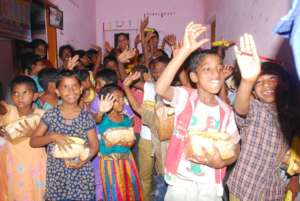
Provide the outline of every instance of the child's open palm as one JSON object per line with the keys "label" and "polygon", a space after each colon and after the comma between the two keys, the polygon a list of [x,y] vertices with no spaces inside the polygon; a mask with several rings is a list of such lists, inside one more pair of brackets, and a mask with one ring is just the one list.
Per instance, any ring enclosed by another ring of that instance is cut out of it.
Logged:
{"label": "child's open palm", "polygon": [[260,59],[259,58],[254,40],[252,35],[245,33],[244,35],[240,37],[240,49],[236,46],[234,47],[235,53],[240,71],[241,71],[241,75],[243,79],[251,81],[255,81],[260,73],[261,69]]}
{"label": "child's open palm", "polygon": [[127,76],[123,82],[124,86],[126,87],[130,87],[132,83],[140,78],[141,74],[140,72],[134,72],[136,73],[131,73]]}
{"label": "child's open palm", "polygon": [[201,47],[204,44],[210,40],[206,39],[208,38],[202,39],[198,41],[197,38],[204,33],[207,29],[207,28],[200,24],[195,24],[194,22],[190,22],[186,27],[183,41],[183,49],[187,51],[190,53]]}
{"label": "child's open palm", "polygon": [[79,61],[78,63],[79,57],[79,55],[77,55],[73,56],[75,57],[69,58],[67,66],[68,71],[69,70],[73,70],[73,69],[77,64],[78,66]]}
{"label": "child's open palm", "polygon": [[104,98],[103,95],[101,96],[100,101],[100,105],[99,110],[101,113],[105,113],[111,110],[115,101],[115,99],[112,94],[108,94],[108,96],[107,94]]}
{"label": "child's open palm", "polygon": [[134,49],[130,49],[127,47],[118,57],[118,61],[122,63],[126,63],[130,62],[130,58],[131,60],[134,56],[135,58],[136,52],[136,50]]}

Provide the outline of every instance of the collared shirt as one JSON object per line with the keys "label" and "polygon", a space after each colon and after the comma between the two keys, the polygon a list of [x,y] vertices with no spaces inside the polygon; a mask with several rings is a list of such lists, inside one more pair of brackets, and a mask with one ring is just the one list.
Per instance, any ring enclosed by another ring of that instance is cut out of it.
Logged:
{"label": "collared shirt", "polygon": [[285,183],[283,179],[280,175],[280,167],[282,159],[288,147],[287,143],[281,131],[276,111],[268,104],[263,103],[257,100],[252,100],[250,104],[250,109],[246,118],[241,118],[240,116],[236,115],[237,124],[240,130],[241,144],[241,153],[229,178],[228,183],[229,191],[239,198],[242,201],[267,200],[278,201],[282,201],[285,193]]}

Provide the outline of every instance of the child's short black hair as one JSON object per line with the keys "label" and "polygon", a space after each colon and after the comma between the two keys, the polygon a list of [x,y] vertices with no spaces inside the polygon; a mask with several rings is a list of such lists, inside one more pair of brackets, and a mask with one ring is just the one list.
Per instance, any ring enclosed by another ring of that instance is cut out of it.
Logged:
{"label": "child's short black hair", "polygon": [[133,72],[140,72],[141,74],[140,81],[145,82],[143,75],[149,73],[149,69],[144,65],[138,64],[139,65],[135,65],[133,69]]}
{"label": "child's short black hair", "polygon": [[71,53],[73,57],[74,49],[71,45],[67,44],[66,45],[60,46],[59,51],[59,56],[62,60],[62,56],[65,49],[69,49],[71,52]]}
{"label": "child's short black hair", "polygon": [[261,71],[260,75],[274,75],[278,76],[281,80],[286,81],[288,81],[290,76],[289,76],[288,72],[284,69],[284,67],[279,64],[271,62],[263,62],[261,65]]}
{"label": "child's short black hair", "polygon": [[14,77],[11,82],[10,84],[10,88],[11,92],[13,91],[15,86],[21,84],[26,84],[35,94],[37,91],[37,87],[35,82],[31,77],[23,75],[19,75],[19,76]]}
{"label": "child's short black hair", "polygon": [[107,84],[117,84],[118,80],[117,73],[113,70],[107,68],[97,72],[95,78],[96,79],[100,78],[100,79],[104,80]]}
{"label": "child's short black hair", "polygon": [[116,84],[108,84],[106,85],[102,88],[100,92],[100,96],[106,97],[105,96],[112,93],[117,90],[121,91],[123,94],[123,91],[121,87]]}
{"label": "child's short black hair", "polygon": [[86,51],[87,56],[91,59],[92,57],[98,54],[98,52],[94,49],[88,49],[90,50]]}
{"label": "child's short black hair", "polygon": [[106,67],[109,62],[112,61],[116,63],[118,63],[118,61],[116,57],[112,54],[107,55],[105,58],[104,56],[103,62],[103,66]]}
{"label": "child's short black hair", "polygon": [[155,28],[153,33],[159,40],[159,34],[157,30]]}
{"label": "child's short black hair", "polygon": [[81,49],[77,50],[74,52],[74,55],[78,55],[79,57],[80,58],[84,57],[86,55],[86,51],[85,51]]}
{"label": "child's short black hair", "polygon": [[148,73],[149,73],[149,69],[144,65],[140,64],[136,65],[135,65],[133,69],[133,72],[140,72],[141,74]]}
{"label": "child's short black hair", "polygon": [[210,49],[204,50],[199,50],[201,49],[194,51],[188,58],[188,64],[187,68],[188,72],[195,72],[199,65],[200,64],[201,64],[206,56],[211,55],[219,56],[216,52]]}
{"label": "child's short black hair", "polygon": [[169,61],[170,63],[170,58],[169,57],[165,55],[162,55],[160,56],[155,59],[153,59],[153,63],[154,65],[158,63],[162,63],[168,65]]}
{"label": "child's short black hair", "polygon": [[46,50],[48,47],[48,45],[44,40],[40,39],[35,39],[31,42],[31,46],[33,50],[37,48],[37,47],[41,45],[45,46]]}
{"label": "child's short black hair", "polygon": [[58,88],[61,83],[61,82],[63,79],[64,78],[69,78],[73,77],[77,79],[78,82],[81,86],[81,82],[80,80],[77,76],[75,72],[71,70],[61,70],[58,74],[56,81],[56,87]]}
{"label": "child's short black hair", "polygon": [[39,62],[44,62],[44,59],[38,56],[33,54],[34,53],[26,53],[21,56],[21,65],[24,73],[27,69],[30,74],[32,70],[32,65],[36,65]]}
{"label": "child's short black hair", "polygon": [[46,91],[48,87],[48,84],[51,83],[56,83],[58,74],[58,71],[54,68],[44,68],[46,69],[42,69],[38,74],[38,80],[40,84],[44,91]]}
{"label": "child's short black hair", "polygon": [[77,76],[81,82],[86,81],[84,80],[89,79],[90,75],[88,70],[86,69],[77,69],[79,70],[75,70],[75,72]]}
{"label": "child's short black hair", "polygon": [[[168,54],[163,49],[158,49],[157,51],[161,53],[161,55],[159,57],[163,56],[169,58]],[[157,58],[158,58],[158,57]]]}

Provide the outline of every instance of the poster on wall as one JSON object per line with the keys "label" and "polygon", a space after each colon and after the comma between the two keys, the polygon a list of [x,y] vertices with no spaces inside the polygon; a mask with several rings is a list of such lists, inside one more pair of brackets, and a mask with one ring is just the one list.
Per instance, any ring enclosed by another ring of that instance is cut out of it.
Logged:
{"label": "poster on wall", "polygon": [[30,15],[31,0],[0,0],[0,34],[1,36],[20,40],[31,41]]}
{"label": "poster on wall", "polygon": [[57,28],[62,30],[63,28],[63,12],[57,8],[52,6],[49,6],[49,25]]}
{"label": "poster on wall", "polygon": [[138,34],[139,20],[135,20],[129,19],[128,20],[122,19],[123,20],[108,21],[103,23],[103,43],[107,41],[107,43],[108,41],[111,45],[116,46],[116,39],[119,34],[122,33],[126,34],[128,39],[129,39],[130,46],[133,47],[133,44],[135,36]]}

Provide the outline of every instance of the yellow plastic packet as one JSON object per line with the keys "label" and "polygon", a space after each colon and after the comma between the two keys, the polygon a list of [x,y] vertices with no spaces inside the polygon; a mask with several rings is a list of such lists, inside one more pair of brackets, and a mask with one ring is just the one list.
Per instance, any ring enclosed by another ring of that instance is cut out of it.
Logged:
{"label": "yellow plastic packet", "polygon": [[292,145],[290,149],[287,154],[288,160],[288,164],[287,173],[292,176],[293,175],[299,172],[300,172],[300,165],[299,167],[300,161],[300,139],[299,137],[295,137],[292,142]]}
{"label": "yellow plastic packet", "polygon": [[292,201],[292,193],[289,189],[285,196],[284,201]]}

